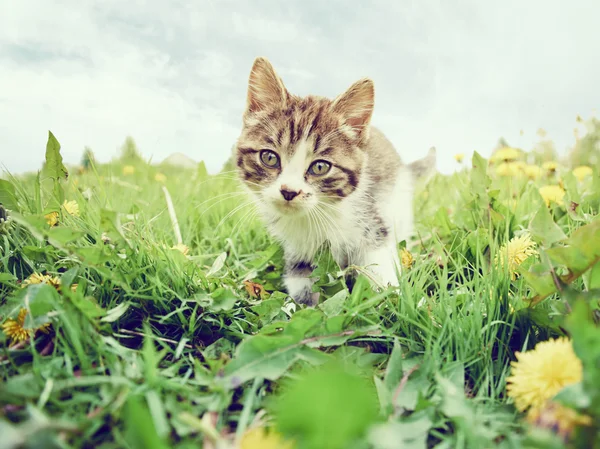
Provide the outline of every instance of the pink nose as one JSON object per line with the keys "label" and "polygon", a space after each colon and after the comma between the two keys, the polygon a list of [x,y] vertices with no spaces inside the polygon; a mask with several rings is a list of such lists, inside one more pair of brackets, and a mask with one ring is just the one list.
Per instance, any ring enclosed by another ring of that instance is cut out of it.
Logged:
{"label": "pink nose", "polygon": [[287,190],[282,187],[280,191],[283,197],[286,201],[289,201],[293,200],[297,195],[298,197],[299,192],[288,190]]}

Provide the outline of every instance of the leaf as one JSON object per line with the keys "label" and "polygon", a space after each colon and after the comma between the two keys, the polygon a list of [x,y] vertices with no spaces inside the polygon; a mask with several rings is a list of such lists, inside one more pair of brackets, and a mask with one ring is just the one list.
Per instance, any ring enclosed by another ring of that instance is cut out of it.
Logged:
{"label": "leaf", "polygon": [[167,449],[168,447],[158,433],[154,424],[154,421],[146,403],[140,398],[136,396],[130,396],[125,406],[125,414],[124,418],[126,431],[124,436],[132,449]]}
{"label": "leaf", "polygon": [[113,256],[108,248],[104,246],[92,246],[86,247],[77,248],[76,253],[84,262],[90,265],[101,265],[111,260],[112,260]]}
{"label": "leaf", "polygon": [[63,160],[60,152],[61,146],[53,134],[49,131],[48,141],[47,141],[45,157],[45,162],[43,170],[45,175],[56,181],[63,179],[65,181],[68,177],[68,172],[66,168],[63,164]]}
{"label": "leaf", "polygon": [[600,289],[600,262],[597,262],[592,268],[588,274],[587,279],[587,289],[590,290],[596,289]]}
{"label": "leaf", "polygon": [[[555,262],[566,265],[570,272],[566,275],[559,277],[562,282],[568,285],[578,278],[600,261],[600,218],[578,229],[567,239],[561,242],[565,245],[546,250],[546,254]],[[530,299],[530,306],[535,306],[557,290],[551,274],[548,270],[544,273],[542,265],[536,264],[527,272],[521,272],[529,284],[533,286],[538,294]]]}
{"label": "leaf", "polygon": [[596,415],[600,413],[600,391],[597,386],[598,379],[600,378],[600,328],[593,322],[591,307],[587,301],[581,299],[574,302],[571,314],[566,318],[566,327],[571,335],[573,348],[577,356],[581,360],[583,367],[583,387],[591,401],[591,408]]}
{"label": "leaf", "polygon": [[541,207],[531,221],[529,227],[530,232],[535,239],[542,241],[544,245],[548,247],[557,242],[566,238],[566,236],[562,230],[554,221],[547,207]]}
{"label": "leaf", "polygon": [[345,303],[348,296],[348,290],[341,290],[318,306],[328,317],[338,316],[343,312]]}
{"label": "leaf", "polygon": [[47,230],[47,234],[49,239],[54,240],[59,246],[63,246],[70,242],[74,241],[82,237],[86,233],[81,231],[77,231],[67,227],[61,226],[56,226]]}
{"label": "leaf", "polygon": [[256,335],[245,340],[237,347],[235,357],[224,369],[224,376],[217,381],[226,389],[236,388],[240,385],[256,377],[260,377],[270,380],[276,380],[283,375],[292,364],[300,360],[310,361],[314,363],[322,363],[327,360],[328,356],[314,349],[307,347],[291,336],[276,336]]}
{"label": "leaf", "polygon": [[105,322],[114,322],[118,320],[128,309],[131,305],[128,303],[121,303],[113,308],[108,310],[106,314],[100,321]]}
{"label": "leaf", "polygon": [[397,338],[394,341],[394,345],[385,371],[384,380],[385,385],[391,393],[399,384],[403,376],[403,359],[402,348]]}
{"label": "leaf", "polygon": [[482,195],[486,193],[487,190],[491,184],[491,179],[487,174],[487,170],[488,164],[487,160],[480,155],[476,150],[472,156],[472,161],[471,184],[472,190],[474,193]]}
{"label": "leaf", "polygon": [[215,260],[212,265],[206,276],[209,277],[213,276],[223,268],[227,256],[227,252],[222,252]]}
{"label": "leaf", "polygon": [[309,372],[283,386],[281,392],[272,402],[271,408],[277,430],[284,435],[302,442],[305,449],[340,449],[349,447],[351,443],[362,438],[370,426],[377,421],[379,409],[375,387],[369,379],[349,371],[347,366],[333,362]]}
{"label": "leaf", "polygon": [[26,316],[24,326],[27,328],[38,328],[50,321],[47,314],[55,309],[59,298],[56,288],[44,283],[39,284],[33,284],[26,287],[23,303],[25,307],[29,312]]}
{"label": "leaf", "polygon": [[421,449],[427,446],[426,442],[429,431],[433,424],[431,420],[426,413],[415,413],[399,422],[391,421],[384,423],[374,425],[369,431],[369,443],[376,449]]}
{"label": "leaf", "polygon": [[14,185],[10,182],[6,180],[0,179],[0,203],[7,209],[14,211],[18,211],[18,206],[17,202],[15,189]]}

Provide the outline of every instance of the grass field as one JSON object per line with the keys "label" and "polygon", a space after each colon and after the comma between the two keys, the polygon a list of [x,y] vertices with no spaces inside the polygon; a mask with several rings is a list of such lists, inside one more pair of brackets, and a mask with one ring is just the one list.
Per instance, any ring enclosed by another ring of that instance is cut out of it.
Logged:
{"label": "grass field", "polygon": [[[400,246],[405,267],[399,288],[375,291],[361,275],[350,293],[343,274],[324,251],[314,274],[323,302],[315,310],[297,306],[282,290],[282,254],[247,204],[231,166],[216,175],[208,175],[202,163],[193,169],[149,165],[135,154],[131,141],[121,160],[99,165],[89,158],[66,174],[55,138],[50,134],[44,169],[38,175],[7,176],[0,183],[0,200],[9,219],[0,225],[0,429],[0,448],[317,448],[529,448],[600,447],[600,330],[597,326],[600,295],[600,122],[592,120],[568,157],[558,159],[546,141],[530,151],[499,149],[489,161],[476,154],[453,175],[437,175],[418,190],[415,205],[418,236]],[[532,356],[513,367],[515,394],[507,394],[507,381],[518,350]],[[567,335],[566,345],[538,343]]]}

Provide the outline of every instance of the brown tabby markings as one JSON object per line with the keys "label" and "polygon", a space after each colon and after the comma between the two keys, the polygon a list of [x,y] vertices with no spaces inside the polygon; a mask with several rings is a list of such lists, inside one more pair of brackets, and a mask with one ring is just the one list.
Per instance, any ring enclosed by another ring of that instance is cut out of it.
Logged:
{"label": "brown tabby markings", "polygon": [[273,169],[263,167],[259,159],[260,150],[267,149],[277,152],[284,161],[292,156],[301,140],[312,141],[313,160],[322,159],[329,162],[338,169],[320,177],[307,177],[307,181],[316,186],[323,193],[334,199],[340,199],[352,193],[357,186],[364,160],[364,152],[358,149],[359,143],[356,135],[349,126],[344,124],[341,116],[325,110],[331,107],[331,100],[312,96],[301,98],[293,95],[289,95],[287,108],[255,113],[252,119],[247,120],[241,137],[238,142],[238,155],[237,164],[244,179],[256,188],[256,184],[269,184],[281,173],[281,168]]}

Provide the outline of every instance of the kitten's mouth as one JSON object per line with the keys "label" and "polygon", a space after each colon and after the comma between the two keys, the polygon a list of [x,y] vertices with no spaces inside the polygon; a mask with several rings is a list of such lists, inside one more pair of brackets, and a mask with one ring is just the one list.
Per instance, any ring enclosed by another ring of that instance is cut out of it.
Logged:
{"label": "kitten's mouth", "polygon": [[277,210],[282,213],[287,214],[298,214],[304,212],[304,207],[297,202],[289,201],[276,201],[274,205]]}

